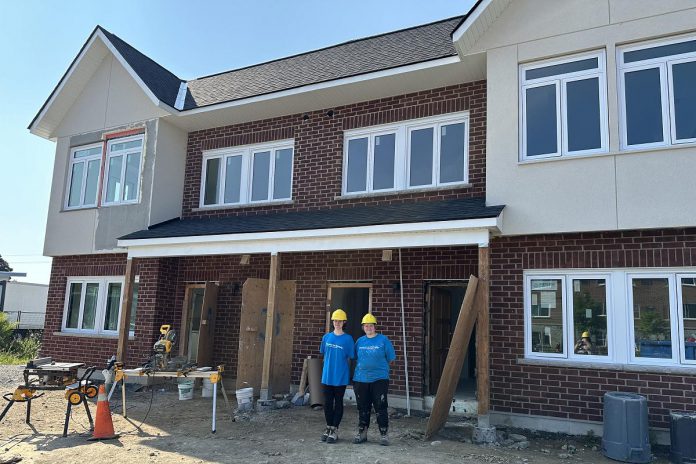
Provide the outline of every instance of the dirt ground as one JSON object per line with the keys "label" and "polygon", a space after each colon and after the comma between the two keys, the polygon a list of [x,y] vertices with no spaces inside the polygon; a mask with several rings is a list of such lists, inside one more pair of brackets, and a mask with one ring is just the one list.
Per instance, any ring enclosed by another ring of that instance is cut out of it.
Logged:
{"label": "dirt ground", "polygon": [[[354,406],[347,405],[337,444],[322,443],[319,438],[323,429],[323,413],[306,407],[297,407],[238,415],[234,423],[219,396],[217,433],[211,433],[211,398],[201,398],[198,389],[193,400],[180,401],[172,384],[138,391],[129,391],[127,397],[128,419],[122,418],[120,401],[115,394],[111,401],[114,427],[120,438],[102,442],[86,441],[90,435],[83,405],[73,409],[68,438],[62,438],[66,402],[61,392],[51,392],[34,402],[32,408],[32,427],[24,423],[25,404],[16,403],[0,424],[0,464],[19,457],[22,463],[54,463],[119,462],[134,459],[142,463],[236,462],[261,463],[451,463],[537,463],[544,464],[561,462],[614,463],[601,455],[598,438],[575,438],[551,436],[522,431],[503,431],[525,434],[529,447],[517,450],[509,437],[501,446],[478,446],[470,443],[470,427],[464,422],[453,422],[429,442],[422,439],[427,417],[400,417],[400,412],[393,411],[390,423],[391,447],[379,446],[376,426],[370,427],[368,443],[357,445],[351,443],[357,422],[357,414]],[[0,370],[0,394],[12,391],[18,378],[15,371]],[[92,415],[96,413],[96,405],[90,404]],[[653,462],[665,463],[664,458]]]}

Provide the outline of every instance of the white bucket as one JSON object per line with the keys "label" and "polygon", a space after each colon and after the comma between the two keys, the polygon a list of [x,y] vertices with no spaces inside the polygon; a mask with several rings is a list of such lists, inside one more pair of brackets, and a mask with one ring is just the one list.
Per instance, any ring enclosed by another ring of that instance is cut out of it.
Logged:
{"label": "white bucket", "polygon": [[193,398],[193,392],[194,380],[179,380],[178,386],[179,396],[179,400],[189,400]]}
{"label": "white bucket", "polygon": [[202,379],[202,384],[201,397],[207,398],[211,398],[213,395],[213,384],[211,380],[209,379],[204,379],[206,378]]}
{"label": "white bucket", "polygon": [[253,387],[248,387],[250,388],[245,388],[236,390],[236,397],[239,409],[250,409],[253,401]]}

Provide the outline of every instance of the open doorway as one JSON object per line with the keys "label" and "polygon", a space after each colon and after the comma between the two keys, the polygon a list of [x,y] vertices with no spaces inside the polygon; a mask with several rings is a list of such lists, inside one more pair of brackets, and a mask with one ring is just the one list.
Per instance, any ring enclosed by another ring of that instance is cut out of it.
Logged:
{"label": "open doorway", "polygon": [[[426,283],[425,314],[425,320],[426,334],[424,351],[425,355],[424,383],[426,395],[435,395],[440,381],[456,324],[467,287],[467,281],[437,281]],[[467,355],[462,369],[455,393],[455,399],[474,399],[476,387],[476,354],[475,350],[476,328],[474,328],[467,351]]]}
{"label": "open doorway", "polygon": [[213,356],[213,339],[216,314],[218,286],[215,282],[208,282],[204,284],[189,284],[186,288],[182,314],[179,352],[181,356],[185,356],[190,363],[196,363],[199,367],[210,366]]}
{"label": "open doorway", "polygon": [[346,312],[348,320],[344,327],[344,332],[348,333],[356,340],[363,335],[361,324],[362,317],[369,312],[371,312],[371,305],[372,283],[329,283],[328,290],[327,313],[327,332],[332,330],[330,319],[330,313],[337,309],[342,309]]}

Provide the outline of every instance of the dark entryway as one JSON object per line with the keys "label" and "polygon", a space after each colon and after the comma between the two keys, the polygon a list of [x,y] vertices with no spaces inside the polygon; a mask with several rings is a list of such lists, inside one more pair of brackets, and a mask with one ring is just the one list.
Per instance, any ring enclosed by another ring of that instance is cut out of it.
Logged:
{"label": "dark entryway", "polygon": [[[467,281],[440,281],[426,283],[425,307],[425,320],[426,334],[424,351],[425,357],[424,383],[426,395],[435,395],[438,387],[454,331],[466,290]],[[475,327],[467,351],[467,356],[462,370],[455,395],[456,398],[473,398],[476,390],[475,371],[476,364],[475,341]]]}
{"label": "dark entryway", "polygon": [[329,283],[328,298],[327,331],[333,330],[329,320],[331,312],[337,309],[343,309],[347,314],[348,321],[344,327],[344,331],[349,334],[356,340],[363,335],[361,324],[362,317],[371,310],[371,295],[372,287],[370,283]]}

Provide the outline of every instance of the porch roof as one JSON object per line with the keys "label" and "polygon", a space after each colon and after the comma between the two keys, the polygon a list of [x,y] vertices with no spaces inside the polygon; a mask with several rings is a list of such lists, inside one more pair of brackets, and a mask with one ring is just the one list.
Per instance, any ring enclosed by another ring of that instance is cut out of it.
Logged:
{"label": "porch roof", "polygon": [[485,206],[485,198],[466,198],[450,200],[411,202],[384,205],[356,206],[309,211],[282,212],[215,218],[175,219],[120,237],[118,246],[129,248],[129,256],[133,257],[304,251],[458,245],[473,244],[484,245],[488,243],[489,231],[498,232],[503,206]]}

